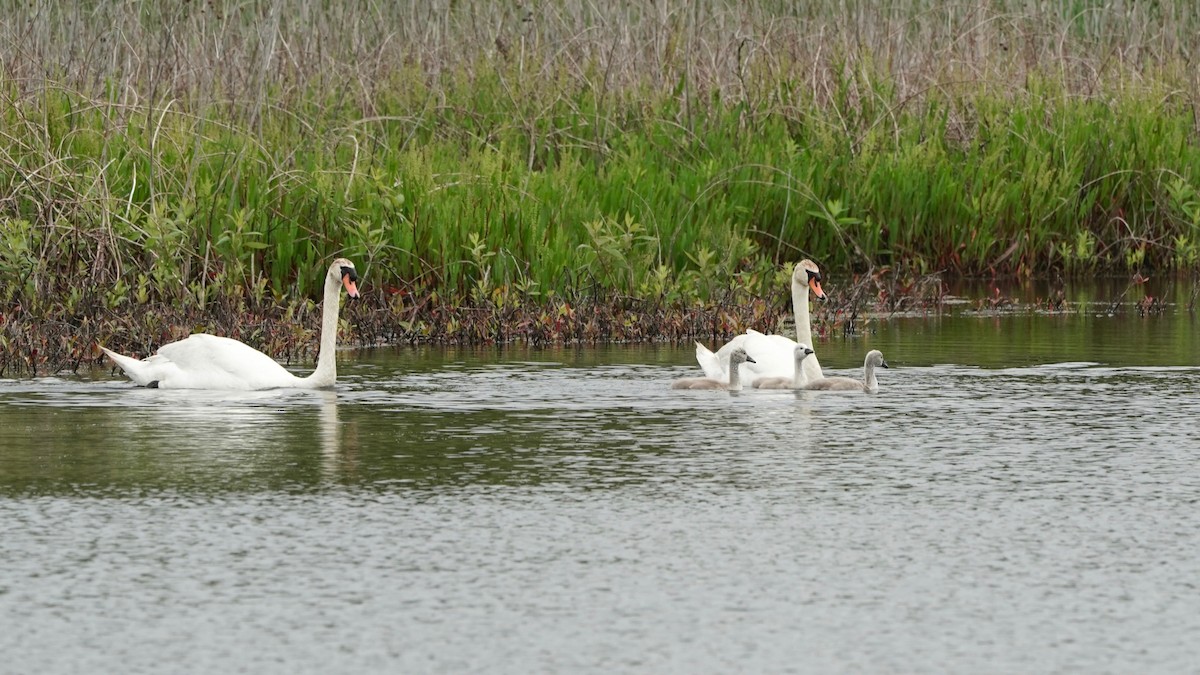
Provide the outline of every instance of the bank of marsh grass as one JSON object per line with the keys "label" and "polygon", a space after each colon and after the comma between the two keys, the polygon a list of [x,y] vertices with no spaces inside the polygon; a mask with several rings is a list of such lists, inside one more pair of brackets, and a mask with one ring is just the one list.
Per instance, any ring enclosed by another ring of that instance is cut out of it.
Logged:
{"label": "bank of marsh grass", "polygon": [[896,2],[881,10],[872,3],[750,1],[321,3],[313,0],[99,3],[0,0],[0,300],[6,308],[7,345],[29,338],[12,332],[16,319],[52,318],[68,326],[156,303],[202,319],[216,303],[238,312],[296,309],[315,294],[321,268],[337,253],[359,262],[370,307],[390,312],[400,336],[418,308],[536,306],[553,315],[586,300],[737,312],[752,299],[783,309],[784,264],[806,256],[843,275],[889,265],[924,272],[1025,274],[1153,269],[1195,270],[1200,258],[1197,40],[1200,12],[1189,3]]}

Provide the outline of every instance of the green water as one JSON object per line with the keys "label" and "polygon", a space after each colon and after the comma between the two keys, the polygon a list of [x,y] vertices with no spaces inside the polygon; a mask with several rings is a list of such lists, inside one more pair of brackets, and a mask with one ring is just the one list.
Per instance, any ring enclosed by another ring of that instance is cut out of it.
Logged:
{"label": "green water", "polygon": [[669,390],[672,378],[698,374],[691,347],[671,345],[553,349],[382,349],[341,354],[338,391],[237,394],[136,389],[108,371],[32,381],[0,381],[0,626],[0,651],[12,672],[282,672],[528,672],[1187,671],[1200,659],[1194,585],[1200,574],[1200,423],[1200,347],[1195,316],[1179,309],[1143,318],[1134,312],[994,315],[965,306],[941,317],[875,318],[853,339],[829,338],[815,345],[827,373],[857,374],[867,349],[881,349],[890,363],[874,396],[781,391],[707,392]]}

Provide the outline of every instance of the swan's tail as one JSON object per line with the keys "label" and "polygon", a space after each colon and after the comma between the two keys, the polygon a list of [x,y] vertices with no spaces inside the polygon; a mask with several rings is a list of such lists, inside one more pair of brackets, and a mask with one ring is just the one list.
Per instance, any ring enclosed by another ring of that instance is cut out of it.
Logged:
{"label": "swan's tail", "polygon": [[720,381],[726,379],[725,372],[721,365],[719,357],[707,348],[701,343],[696,341],[696,358],[698,363],[708,378],[715,379]]}
{"label": "swan's tail", "polygon": [[140,386],[147,386],[155,379],[151,373],[147,363],[130,357],[119,354],[101,346],[101,350],[133,381]]}

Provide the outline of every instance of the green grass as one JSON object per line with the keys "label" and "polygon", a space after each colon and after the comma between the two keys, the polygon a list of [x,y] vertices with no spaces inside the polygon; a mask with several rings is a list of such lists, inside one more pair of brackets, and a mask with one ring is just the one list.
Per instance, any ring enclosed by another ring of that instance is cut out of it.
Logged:
{"label": "green grass", "polygon": [[204,307],[218,298],[277,305],[316,293],[320,269],[337,253],[358,261],[373,292],[469,304],[511,297],[535,303],[582,295],[700,305],[779,295],[783,263],[810,256],[835,274],[887,265],[973,274],[1195,269],[1200,262],[1200,148],[1197,129],[1199,12],[1191,4],[1164,2],[1114,9],[1103,3],[967,2],[823,3],[751,2],[584,3],[573,0],[513,3],[321,3],[305,0],[192,3],[69,3],[0,1],[0,126],[0,303],[32,312],[38,297],[91,307],[150,301]]}

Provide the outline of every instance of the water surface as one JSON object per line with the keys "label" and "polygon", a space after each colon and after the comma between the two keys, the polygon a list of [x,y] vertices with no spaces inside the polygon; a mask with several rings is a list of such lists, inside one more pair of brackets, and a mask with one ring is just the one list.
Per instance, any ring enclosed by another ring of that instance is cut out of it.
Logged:
{"label": "water surface", "polygon": [[105,371],[69,378],[0,382],[0,650],[12,672],[161,672],[183,663],[193,672],[535,672],[1190,671],[1200,662],[1200,468],[1200,350],[1194,317],[1183,311],[1143,318],[1092,313],[979,316],[874,320],[858,338],[821,341],[817,349],[827,373],[855,375],[868,348],[882,349],[893,368],[882,372],[880,394],[672,391],[669,380],[698,373],[690,348],[678,346],[601,347],[586,349],[385,349],[343,354],[337,392],[197,393],[138,389]]}

